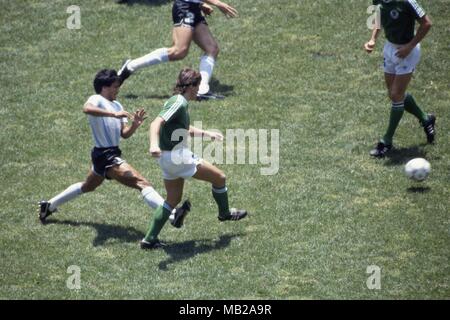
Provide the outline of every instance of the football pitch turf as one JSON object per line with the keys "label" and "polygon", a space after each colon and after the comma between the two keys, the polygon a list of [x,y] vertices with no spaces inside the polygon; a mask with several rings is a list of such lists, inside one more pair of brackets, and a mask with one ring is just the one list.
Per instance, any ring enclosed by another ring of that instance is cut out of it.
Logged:
{"label": "football pitch turf", "polygon": [[[159,237],[169,245],[162,250],[144,251],[138,245],[153,214],[136,191],[111,182],[60,207],[45,226],[37,218],[37,201],[50,198],[72,184],[83,180],[90,167],[91,132],[81,107],[93,92],[93,75],[101,68],[119,68],[124,58],[135,58],[171,44],[171,0],[133,1],[128,6],[112,0],[77,1],[81,14],[81,29],[70,29],[65,25],[72,14],[66,11],[73,1],[0,1],[0,89],[2,128],[0,135],[0,227],[0,299],[450,299],[450,157],[448,108],[450,103],[450,0],[419,0],[435,24],[422,44],[422,58],[409,89],[422,108],[437,115],[437,137],[435,145],[427,145],[423,130],[415,118],[406,112],[393,140],[396,148],[386,159],[372,159],[368,153],[387,127],[390,108],[381,68],[384,36],[380,36],[375,53],[368,55],[361,48],[371,35],[366,25],[370,0],[336,0],[224,1],[236,7],[240,17],[228,20],[217,10],[207,21],[221,48],[211,87],[228,98],[222,101],[192,102],[190,108],[191,123],[201,120],[203,129],[234,130],[279,130],[279,171],[273,175],[261,175],[261,169],[269,166],[259,161],[255,164],[218,163],[226,174],[231,206],[248,209],[249,217],[239,222],[219,223],[209,184],[187,180],[183,198],[190,198],[193,207],[181,230],[167,224]],[[133,137],[120,143],[124,158],[150,180],[159,193],[166,195],[158,163],[148,155],[148,126],[171,93],[178,71],[185,66],[198,67],[200,51],[194,44],[185,60],[147,68],[128,79],[117,97],[128,112],[144,106],[149,118]],[[431,163],[432,173],[424,183],[407,180],[402,169],[408,160],[421,156]],[[69,289],[74,270],[80,274],[79,289]]]}

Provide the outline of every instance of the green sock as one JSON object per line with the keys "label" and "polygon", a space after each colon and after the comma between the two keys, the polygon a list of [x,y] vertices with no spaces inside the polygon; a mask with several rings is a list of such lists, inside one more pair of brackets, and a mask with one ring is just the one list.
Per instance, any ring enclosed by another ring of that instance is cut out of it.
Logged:
{"label": "green sock", "polygon": [[169,207],[165,202],[163,206],[159,206],[154,213],[154,216],[149,226],[149,229],[144,239],[146,241],[151,242],[155,240],[156,240],[161,230],[168,219],[171,213],[171,210],[170,210],[165,207]]}
{"label": "green sock", "polygon": [[400,102],[394,103],[393,101],[390,116],[389,125],[385,135],[384,136],[382,140],[385,144],[391,145],[395,131],[403,115],[404,111],[404,102]]}
{"label": "green sock", "polygon": [[408,94],[407,94],[405,98],[404,105],[405,110],[410,113],[414,115],[422,124],[423,125],[428,119],[428,115],[420,109],[420,108],[416,103],[412,95]]}
{"label": "green sock", "polygon": [[212,191],[212,195],[218,206],[219,212],[219,216],[224,217],[228,216],[230,213],[228,201],[227,189],[225,185],[223,188],[215,188],[213,185]]}

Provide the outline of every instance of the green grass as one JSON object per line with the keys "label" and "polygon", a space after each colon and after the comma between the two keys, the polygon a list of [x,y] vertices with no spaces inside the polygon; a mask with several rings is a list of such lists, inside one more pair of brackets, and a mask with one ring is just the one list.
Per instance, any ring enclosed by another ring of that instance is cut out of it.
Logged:
{"label": "green grass", "polygon": [[[203,120],[203,128],[230,129],[280,129],[280,170],[276,176],[260,176],[260,165],[219,165],[227,173],[231,204],[250,210],[249,218],[238,223],[218,223],[209,185],[188,180],[184,193],[194,204],[183,230],[165,226],[160,237],[170,243],[166,250],[146,252],[137,247],[152,214],[136,191],[108,182],[95,191],[61,207],[46,227],[40,224],[36,216],[36,201],[48,199],[71,184],[83,180],[90,167],[91,134],[81,106],[92,93],[92,79],[98,68],[119,67],[124,57],[136,57],[171,43],[171,1],[136,1],[132,6],[120,5],[111,0],[80,1],[82,29],[65,29],[69,1],[0,1],[0,63],[1,71],[0,192],[0,299],[331,299],[450,299],[449,183],[450,155],[448,108],[450,97],[449,24],[450,4],[449,0],[421,1],[435,24],[422,45],[423,57],[409,90],[424,109],[438,114],[438,143],[426,146],[424,133],[415,119],[406,113],[394,139],[398,150],[386,160],[372,160],[367,153],[387,126],[389,107],[379,66],[382,59],[382,38],[372,56],[364,53],[361,46],[369,37],[366,9],[371,1],[261,1],[228,1],[240,11],[240,18],[229,21],[217,12],[208,20],[222,50],[214,75],[214,87],[229,97],[221,102],[191,103],[191,120]],[[170,92],[178,71],[184,66],[198,67],[200,51],[194,45],[185,61],[151,67],[130,78],[118,97],[128,111],[144,106],[151,119],[156,116]],[[159,166],[148,155],[147,123],[131,139],[121,142],[124,158],[152,181],[156,189],[165,195]],[[421,186],[406,179],[402,171],[407,160],[420,156],[429,159],[433,173]],[[381,267],[381,290],[368,290],[366,268],[372,264]],[[67,268],[72,265],[81,267],[81,291],[66,288]]]}

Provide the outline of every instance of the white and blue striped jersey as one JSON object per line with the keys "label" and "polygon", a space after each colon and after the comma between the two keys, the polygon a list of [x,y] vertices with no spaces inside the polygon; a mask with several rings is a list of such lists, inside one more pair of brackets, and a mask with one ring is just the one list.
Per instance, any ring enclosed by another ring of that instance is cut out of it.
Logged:
{"label": "white and blue striped jersey", "polygon": [[[123,123],[127,123],[127,117],[123,118],[105,117],[88,115],[89,123],[92,131],[93,141],[96,147],[101,148],[105,148],[119,146],[121,134],[121,128]],[[116,112],[124,110],[121,104],[117,100],[110,101],[98,94],[92,96],[87,100],[86,104],[88,103],[94,106],[107,111]]]}

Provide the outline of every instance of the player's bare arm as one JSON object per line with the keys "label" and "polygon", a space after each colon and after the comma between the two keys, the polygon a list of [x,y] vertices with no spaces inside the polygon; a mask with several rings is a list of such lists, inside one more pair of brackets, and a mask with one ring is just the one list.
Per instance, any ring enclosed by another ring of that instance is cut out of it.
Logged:
{"label": "player's bare arm", "polygon": [[408,56],[411,52],[425,37],[431,28],[432,24],[431,20],[430,19],[426,14],[425,16],[418,20],[419,24],[419,27],[416,34],[412,40],[407,44],[403,46],[396,52],[396,56],[400,58],[404,58]]}
{"label": "player's bare arm", "polygon": [[193,137],[201,137],[205,136],[210,138],[214,140],[222,141],[223,139],[223,135],[217,132],[203,130],[192,126],[190,126],[189,129],[189,134]]}
{"label": "player's bare arm", "polygon": [[159,134],[161,126],[165,123],[165,120],[161,117],[158,116],[151,124],[150,126],[149,135],[150,145],[149,152],[153,158],[154,157],[159,158],[161,154],[161,150],[159,146]]}
{"label": "player's bare arm", "polygon": [[200,7],[204,15],[208,16],[212,14],[214,11],[214,9],[212,7],[205,3],[202,3],[201,7]]}
{"label": "player's bare arm", "polygon": [[375,47],[378,36],[379,36],[380,30],[379,28],[374,28],[372,32],[371,39],[367,42],[365,43],[364,48],[365,49],[367,53],[372,53]]}
{"label": "player's bare arm", "polygon": [[204,2],[208,4],[216,6],[226,17],[231,18],[237,17],[238,13],[238,12],[236,9],[229,5],[223,2],[216,0],[205,0]]}
{"label": "player's bare arm", "polygon": [[122,110],[122,111],[113,112],[96,107],[93,105],[89,103],[88,103],[84,105],[83,110],[84,113],[87,114],[94,116],[103,117],[126,118],[125,117],[129,118],[132,116],[127,112]]}

